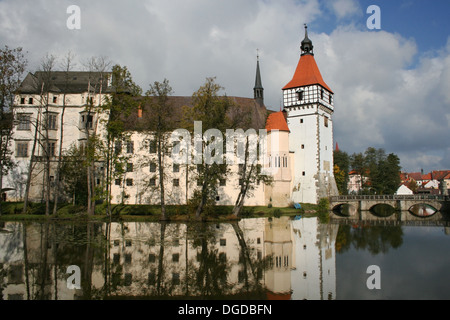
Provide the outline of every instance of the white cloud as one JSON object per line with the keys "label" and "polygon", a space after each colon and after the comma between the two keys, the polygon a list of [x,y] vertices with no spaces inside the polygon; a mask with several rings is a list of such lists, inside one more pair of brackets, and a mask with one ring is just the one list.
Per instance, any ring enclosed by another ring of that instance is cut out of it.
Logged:
{"label": "white cloud", "polygon": [[384,31],[378,32],[360,31],[350,27],[337,29],[329,35],[320,35],[316,37],[316,58],[325,80],[335,92],[335,136],[341,148],[350,152],[364,151],[369,146],[384,148],[388,152],[402,154],[402,163],[405,169],[412,170],[419,168],[442,168],[450,166],[444,155],[445,151],[450,145],[448,138],[449,124],[447,117],[449,105],[448,77],[450,72],[450,50],[446,49],[421,57],[418,65],[412,67],[412,63],[417,54],[416,42]]}
{"label": "white cloud", "polygon": [[359,4],[356,0],[336,0],[332,1],[327,1],[327,5],[330,6],[334,13],[338,19],[342,19],[350,17],[361,14],[361,8]]}

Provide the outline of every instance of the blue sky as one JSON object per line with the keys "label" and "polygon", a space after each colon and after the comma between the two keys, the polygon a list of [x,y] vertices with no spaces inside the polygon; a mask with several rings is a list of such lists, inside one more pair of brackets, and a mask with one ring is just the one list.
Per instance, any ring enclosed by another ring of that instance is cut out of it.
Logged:
{"label": "blue sky", "polygon": [[[347,153],[362,152],[369,147],[381,148],[399,155],[403,169],[407,171],[450,169],[450,57],[450,23],[447,17],[450,10],[450,1],[446,0],[332,0],[128,0],[76,0],[0,0],[0,43],[13,47],[21,46],[28,52],[29,72],[38,69],[42,57],[49,53],[61,58],[70,50],[75,54],[78,62],[76,69],[83,69],[83,62],[94,56],[106,56],[112,63],[127,66],[137,83],[146,91],[150,83],[167,78],[177,95],[192,95],[204,82],[206,77],[215,77],[228,96],[252,97],[256,66],[256,49],[260,50],[260,60],[266,107],[279,111],[283,86],[290,81],[298,63],[300,43],[304,35],[303,24],[308,23],[310,36],[315,47],[315,58],[324,79],[335,93],[334,138]],[[365,12],[370,5],[378,5],[381,10],[381,30],[368,30],[365,24],[370,15]],[[79,6],[81,14],[81,30],[67,29],[67,8],[75,3]]]}

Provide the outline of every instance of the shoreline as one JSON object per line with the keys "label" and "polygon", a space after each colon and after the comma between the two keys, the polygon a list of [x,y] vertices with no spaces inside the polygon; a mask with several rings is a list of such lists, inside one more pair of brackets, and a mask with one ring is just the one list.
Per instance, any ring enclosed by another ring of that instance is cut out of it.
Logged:
{"label": "shoreline", "polygon": [[23,221],[49,221],[53,222],[64,221],[113,222],[128,221],[159,222],[177,223],[178,222],[186,223],[191,222],[231,222],[249,218],[277,218],[283,216],[287,216],[294,217],[298,216],[307,217],[316,217],[318,214],[317,206],[308,204],[302,205],[302,209],[297,209],[290,207],[282,208],[270,207],[244,207],[241,215],[237,217],[231,214],[232,206],[217,206],[212,213],[203,215],[197,218],[194,213],[189,213],[189,208],[183,205],[177,206],[167,206],[168,212],[166,221],[161,219],[160,206],[154,205],[114,205],[111,216],[107,215],[104,209],[100,205],[95,215],[89,215],[85,212],[83,207],[67,204],[61,205],[56,215],[51,214],[47,216],[41,211],[43,204],[32,204],[30,207],[30,212],[25,214],[21,212],[23,205],[22,203],[12,203],[2,202],[3,213],[0,217],[0,222]]}

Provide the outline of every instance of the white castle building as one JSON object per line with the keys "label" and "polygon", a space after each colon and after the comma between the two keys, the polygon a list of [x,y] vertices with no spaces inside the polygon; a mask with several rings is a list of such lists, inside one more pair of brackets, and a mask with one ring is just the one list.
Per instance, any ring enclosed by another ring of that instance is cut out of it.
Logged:
{"label": "white castle building", "polygon": [[[283,207],[293,203],[317,203],[320,198],[338,194],[333,172],[333,92],[324,81],[314,58],[313,46],[306,29],[305,38],[301,44],[301,56],[292,79],[283,87],[284,109],[279,112],[268,111],[264,105],[264,94],[258,58],[254,91],[254,98],[228,97],[240,108],[245,108],[252,112],[254,129],[266,129],[268,145],[266,157],[259,160],[263,167],[273,169],[273,181],[271,185],[258,184],[245,201],[246,206],[266,205],[271,204],[275,207]],[[64,132],[62,150],[68,150],[72,145],[83,146],[90,133],[105,137],[105,114],[87,110],[88,100],[99,107],[111,91],[111,73],[99,81],[102,75],[88,72],[52,72],[52,87],[42,96],[42,73],[27,74],[16,98],[14,140],[12,144],[13,158],[18,165],[4,178],[3,185],[8,191],[2,195],[9,201],[22,201],[29,168],[30,158],[36,159],[36,166],[33,172],[29,200],[34,201],[44,201],[44,180],[42,159],[48,155],[53,162],[49,180],[56,178],[56,163],[60,142],[62,109],[64,109]],[[152,135],[129,126],[130,138],[124,142],[123,154],[128,155],[130,160],[123,178],[112,181],[112,203],[141,204],[159,204],[158,171],[155,165],[156,153],[152,148]],[[172,163],[173,159],[167,159],[166,204],[185,204],[197,187],[196,175],[181,165]],[[231,165],[231,174],[219,184],[216,199],[217,205],[234,205],[240,189],[240,183],[238,173],[239,165]],[[185,106],[192,106],[192,99],[188,97],[169,97],[175,115]],[[105,168],[100,162],[96,174],[96,183],[100,186],[105,183]],[[130,123],[136,124],[145,120],[143,113],[147,112],[143,106]],[[36,136],[38,142],[33,149]]]}

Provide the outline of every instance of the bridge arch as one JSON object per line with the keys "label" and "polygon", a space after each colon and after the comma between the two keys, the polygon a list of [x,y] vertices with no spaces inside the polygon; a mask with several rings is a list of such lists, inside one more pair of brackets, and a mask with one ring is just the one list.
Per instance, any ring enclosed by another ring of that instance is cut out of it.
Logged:
{"label": "bridge arch", "polygon": [[338,204],[333,206],[332,211],[336,214],[343,217],[348,217],[357,215],[358,207],[350,203],[340,203]]}
{"label": "bridge arch", "polygon": [[396,208],[389,204],[385,203],[377,203],[373,205],[369,210],[372,214],[378,217],[382,217],[382,218],[391,216],[395,213],[396,209]]}
{"label": "bridge arch", "polygon": [[440,210],[433,205],[428,203],[419,203],[411,206],[408,210],[411,214],[417,217],[424,218],[433,216]]}

